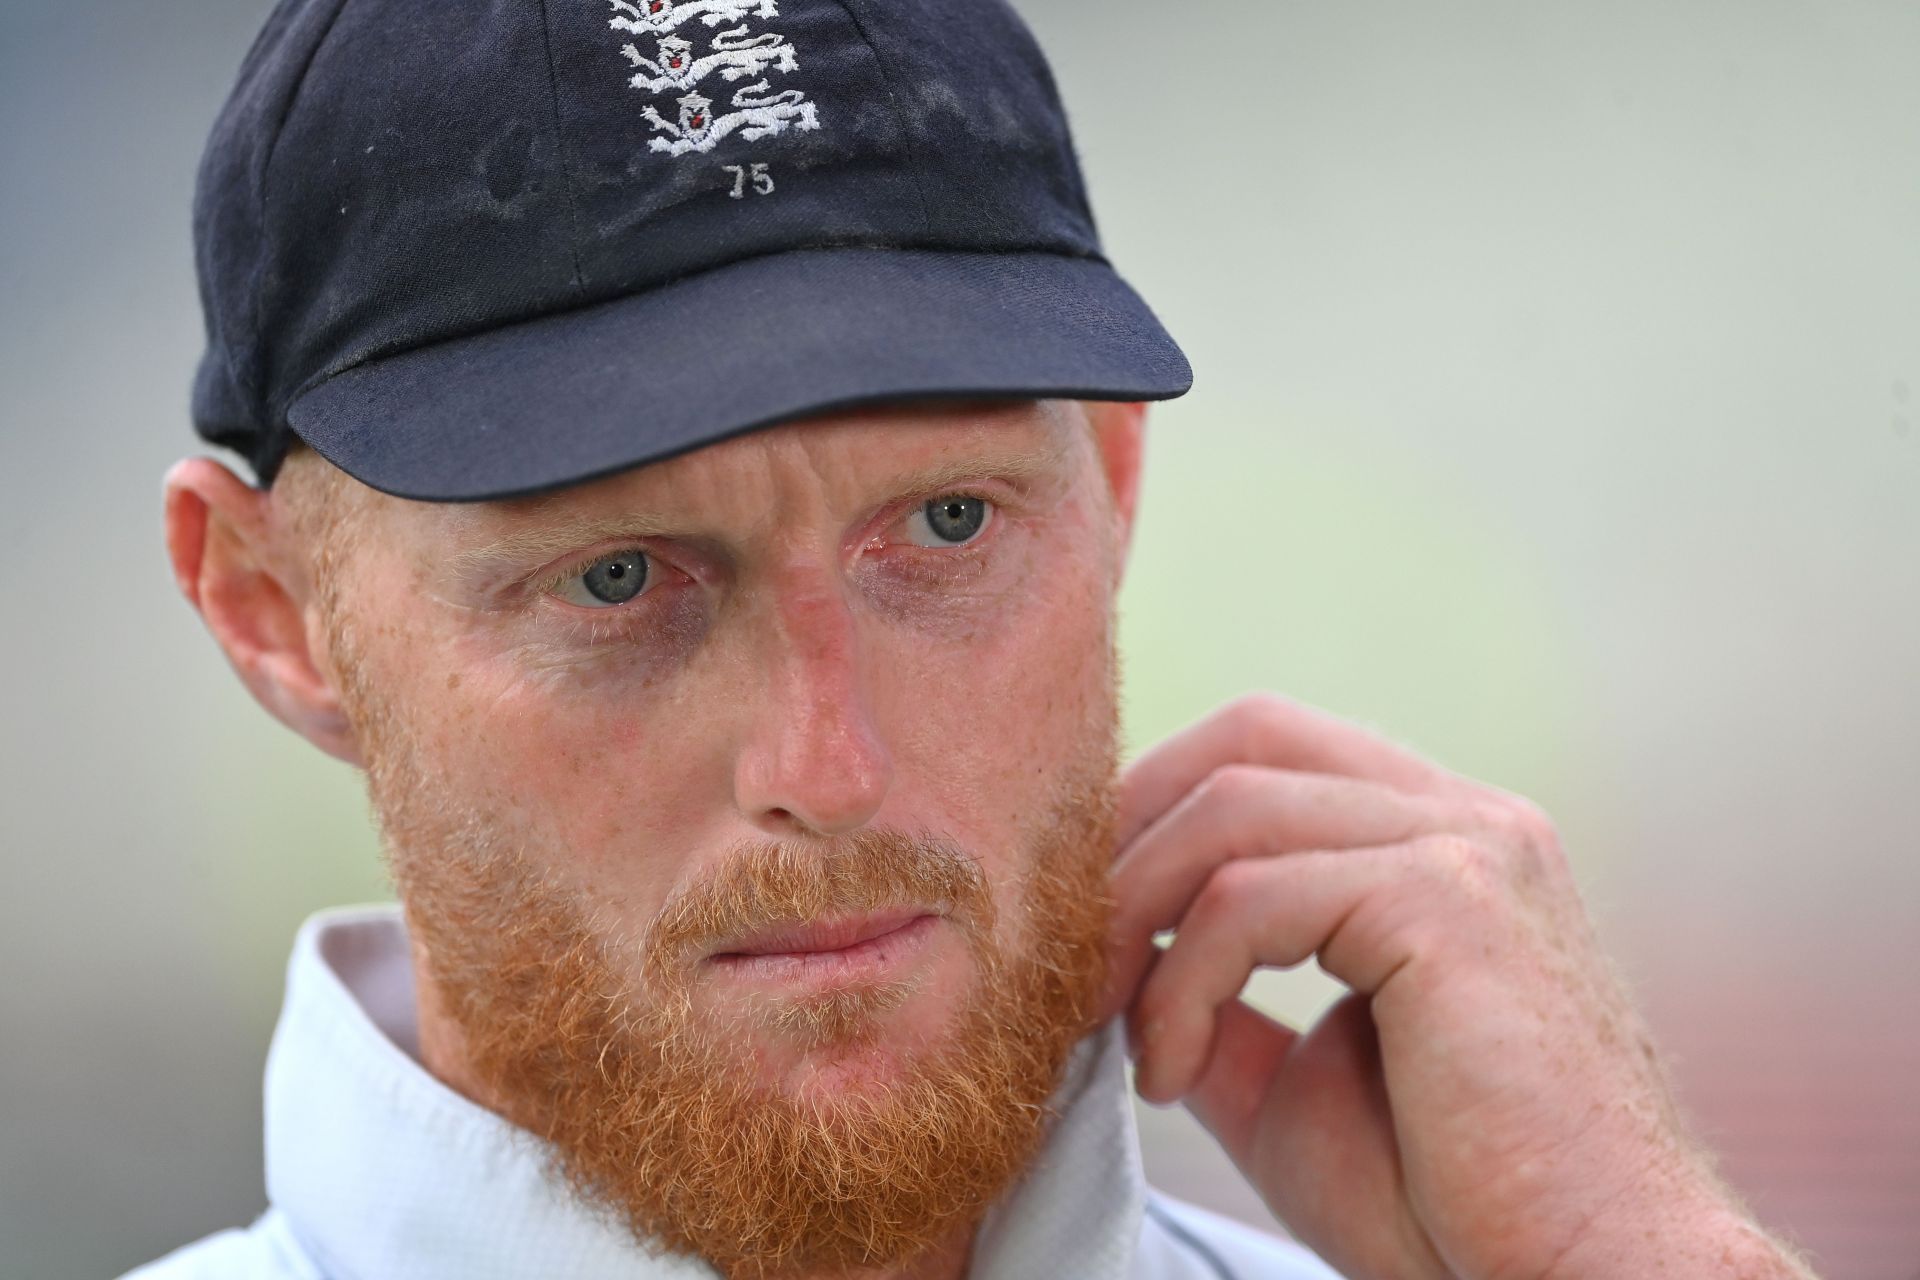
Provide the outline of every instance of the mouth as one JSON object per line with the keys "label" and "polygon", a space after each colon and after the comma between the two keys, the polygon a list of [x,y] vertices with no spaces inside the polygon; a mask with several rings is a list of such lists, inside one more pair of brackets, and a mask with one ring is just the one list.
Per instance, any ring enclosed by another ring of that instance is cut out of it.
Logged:
{"label": "mouth", "polygon": [[935,912],[919,906],[854,916],[790,923],[728,941],[707,957],[708,963],[725,975],[746,979],[810,984],[877,978],[915,958],[930,941],[942,918]]}
{"label": "mouth", "polygon": [[819,954],[849,950],[872,943],[899,932],[919,919],[930,918],[934,913],[922,908],[906,908],[864,915],[803,922],[778,927],[730,941],[712,955],[715,960],[797,954]]}

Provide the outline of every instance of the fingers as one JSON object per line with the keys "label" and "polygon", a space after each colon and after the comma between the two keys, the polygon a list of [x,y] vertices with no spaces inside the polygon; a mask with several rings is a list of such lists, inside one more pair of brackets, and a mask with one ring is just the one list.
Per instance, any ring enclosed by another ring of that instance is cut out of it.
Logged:
{"label": "fingers", "polygon": [[1110,881],[1116,905],[1112,928],[1114,944],[1105,1014],[1116,1012],[1132,995],[1154,954],[1152,935],[1178,924],[1209,877],[1228,862],[1297,852],[1390,844],[1434,833],[1472,829],[1481,819],[1481,809],[1456,797],[1413,794],[1367,780],[1233,764],[1215,770],[1122,851]]}
{"label": "fingers", "polygon": [[[1409,844],[1379,848],[1309,852],[1237,861],[1221,867],[1204,883],[1181,921],[1175,942],[1154,961],[1128,1016],[1136,1050],[1136,1088],[1149,1101],[1168,1103],[1185,1096],[1216,1057],[1215,1037],[1222,1007],[1235,1000],[1255,967],[1290,967],[1318,954],[1330,972],[1362,995],[1375,991],[1412,956],[1377,921],[1408,880]],[[1357,928],[1371,935],[1356,945],[1343,945],[1343,932]]]}
{"label": "fingers", "polygon": [[1257,1116],[1281,1064],[1300,1038],[1299,1034],[1237,998],[1219,1008],[1216,1051],[1186,1102],[1203,1124],[1219,1138],[1231,1157],[1240,1162],[1249,1156],[1247,1138],[1253,1133]]}
{"label": "fingers", "polygon": [[1282,1221],[1343,1276],[1446,1277],[1457,1274],[1438,1257],[1404,1194],[1405,1158],[1400,1148],[1369,1001],[1350,994],[1335,1002],[1308,1030],[1296,1034],[1239,999],[1221,1006],[1218,1052],[1183,1103],[1217,1140]]}
{"label": "fingers", "polygon": [[1408,791],[1435,794],[1460,789],[1465,780],[1383,737],[1323,711],[1273,692],[1245,695],[1148,750],[1129,767],[1123,782],[1116,844],[1122,849],[1218,767],[1238,763],[1340,775],[1369,780]]}

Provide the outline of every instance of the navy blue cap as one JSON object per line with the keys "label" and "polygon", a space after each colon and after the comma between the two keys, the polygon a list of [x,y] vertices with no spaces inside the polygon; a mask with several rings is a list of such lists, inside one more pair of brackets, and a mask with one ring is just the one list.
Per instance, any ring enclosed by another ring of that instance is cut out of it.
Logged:
{"label": "navy blue cap", "polygon": [[209,343],[194,384],[193,418],[203,438],[241,451],[268,484],[296,435],[363,483],[408,498],[455,501],[521,496],[607,474],[780,421],[877,401],[951,397],[1165,399],[1189,388],[1189,365],[1150,310],[1103,258],[1057,90],[1033,37],[1002,0],[282,0],[248,55],[201,164],[194,228]]}

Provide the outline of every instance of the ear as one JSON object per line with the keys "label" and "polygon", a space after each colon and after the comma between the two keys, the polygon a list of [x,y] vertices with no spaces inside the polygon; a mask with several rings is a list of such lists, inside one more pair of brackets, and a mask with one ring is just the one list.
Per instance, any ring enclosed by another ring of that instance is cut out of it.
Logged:
{"label": "ear", "polygon": [[1124,568],[1135,522],[1144,457],[1144,429],[1147,406],[1140,402],[1085,402],[1085,408],[1101,463],[1113,501],[1120,551],[1120,568]]}
{"label": "ear", "polygon": [[311,603],[298,548],[287,546],[285,528],[274,519],[269,497],[211,458],[194,458],[175,464],[165,479],[165,529],[168,551],[179,589],[199,613],[249,692],[276,718],[326,752],[352,765],[364,764],[326,664],[310,647],[322,629],[309,626]]}

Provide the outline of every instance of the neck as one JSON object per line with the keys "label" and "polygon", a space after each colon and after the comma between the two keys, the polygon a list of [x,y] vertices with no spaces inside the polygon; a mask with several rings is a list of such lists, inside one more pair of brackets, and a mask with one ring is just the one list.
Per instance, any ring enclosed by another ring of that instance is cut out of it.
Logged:
{"label": "neck", "polygon": [[503,1112],[472,1070],[465,1048],[465,1038],[457,1023],[447,1011],[438,986],[431,978],[425,951],[417,932],[410,929],[419,1057],[427,1071],[468,1100],[497,1113]]}

